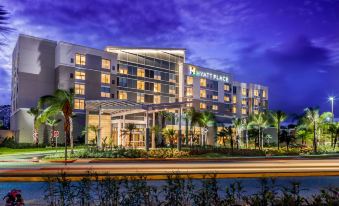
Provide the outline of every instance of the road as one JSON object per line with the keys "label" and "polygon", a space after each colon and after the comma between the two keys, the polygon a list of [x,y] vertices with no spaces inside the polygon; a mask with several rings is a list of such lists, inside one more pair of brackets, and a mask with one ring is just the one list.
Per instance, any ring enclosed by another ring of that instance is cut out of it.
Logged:
{"label": "road", "polygon": [[27,162],[0,162],[0,181],[18,181],[24,177],[28,181],[40,181],[47,176],[52,176],[59,175],[64,172],[72,176],[81,176],[86,175],[90,172],[102,175],[129,175],[146,174],[155,179],[161,179],[165,178],[167,174],[175,174],[173,173],[188,174],[198,178],[208,174],[216,174],[218,178],[253,177],[286,176],[339,176],[339,158],[321,159],[257,159],[253,159],[235,160],[213,160],[215,161],[201,160],[190,161],[183,160],[177,161],[173,160],[167,161],[113,161],[105,162],[86,160],[70,163],[66,166],[62,163],[57,163],[41,162],[37,163]]}

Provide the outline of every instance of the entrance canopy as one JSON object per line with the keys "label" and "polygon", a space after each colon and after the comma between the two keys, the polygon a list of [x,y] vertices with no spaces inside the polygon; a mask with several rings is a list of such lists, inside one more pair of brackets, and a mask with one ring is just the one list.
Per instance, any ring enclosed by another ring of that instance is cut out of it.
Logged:
{"label": "entrance canopy", "polygon": [[144,104],[126,100],[108,99],[106,100],[87,100],[86,103],[86,111],[91,112],[98,112],[100,111],[105,113],[109,113],[113,116],[118,116],[142,112],[149,112],[160,111],[170,109],[182,108],[186,107],[187,103],[191,103],[191,101],[169,103],[153,104]]}

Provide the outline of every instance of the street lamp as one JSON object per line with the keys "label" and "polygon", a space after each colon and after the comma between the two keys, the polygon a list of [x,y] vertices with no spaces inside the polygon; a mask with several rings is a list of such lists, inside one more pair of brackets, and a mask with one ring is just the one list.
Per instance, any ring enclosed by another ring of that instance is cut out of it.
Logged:
{"label": "street lamp", "polygon": [[334,96],[330,96],[328,99],[331,103],[331,107],[332,119],[332,123],[334,120],[334,103],[335,97]]}

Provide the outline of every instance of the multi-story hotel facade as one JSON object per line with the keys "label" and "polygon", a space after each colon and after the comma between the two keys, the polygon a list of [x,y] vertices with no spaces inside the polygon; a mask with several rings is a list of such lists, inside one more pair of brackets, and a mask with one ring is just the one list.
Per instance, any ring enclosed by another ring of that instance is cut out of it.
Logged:
{"label": "multi-story hotel facade", "polygon": [[[102,129],[100,135],[110,140],[111,144],[129,146],[131,141],[121,137],[127,124],[132,123],[137,125],[137,131],[134,135],[133,141],[137,146],[141,146],[145,140],[145,128],[156,125],[160,110],[169,110],[181,117],[182,111],[189,107],[193,107],[201,112],[207,110],[216,114],[218,125],[230,124],[232,118],[245,116],[268,109],[268,88],[260,85],[235,82],[232,74],[185,63],[185,49],[179,48],[136,48],[107,46],[104,50],[100,50],[64,42],[59,42],[20,34],[13,53],[11,112],[11,128],[14,132],[16,141],[21,142],[32,142],[33,128],[33,117],[26,112],[32,107],[36,107],[38,101],[41,96],[50,95],[57,89],[74,90],[74,109],[75,113],[73,135],[78,140],[86,125],[99,123]],[[99,114],[89,108],[94,105],[100,105]],[[182,121],[175,118],[170,123],[180,125]],[[92,140],[94,135],[86,135],[86,143]],[[147,108],[151,106],[153,110],[147,109],[146,113],[137,108]],[[113,109],[115,102],[119,102],[119,110]],[[43,134],[46,128],[42,127],[38,133]],[[244,99],[248,102],[246,106],[242,104]],[[241,91],[246,88],[246,94]],[[106,108],[101,110],[103,104]],[[107,108],[109,104],[113,108]],[[246,113],[242,112],[246,107]]]}

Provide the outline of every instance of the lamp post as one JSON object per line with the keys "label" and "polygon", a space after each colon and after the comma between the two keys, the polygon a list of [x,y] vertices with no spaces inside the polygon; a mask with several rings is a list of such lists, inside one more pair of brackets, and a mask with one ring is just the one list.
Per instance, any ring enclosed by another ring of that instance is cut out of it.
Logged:
{"label": "lamp post", "polygon": [[330,96],[328,99],[331,103],[331,108],[332,118],[332,122],[334,122],[334,103],[335,97],[334,96]]}

